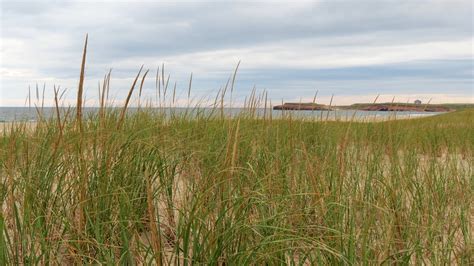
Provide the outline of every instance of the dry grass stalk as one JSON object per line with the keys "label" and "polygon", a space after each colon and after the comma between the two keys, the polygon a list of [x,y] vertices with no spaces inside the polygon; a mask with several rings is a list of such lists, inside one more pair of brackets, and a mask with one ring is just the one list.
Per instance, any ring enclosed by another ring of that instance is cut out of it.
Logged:
{"label": "dry grass stalk", "polygon": [[329,107],[327,113],[326,117],[326,121],[328,121],[329,117],[330,109],[331,109],[334,95],[332,94],[330,101]]}
{"label": "dry grass stalk", "polygon": [[117,128],[118,129],[120,128],[123,122],[128,105],[132,95],[137,81],[140,75],[143,68],[143,65],[142,65],[132,85],[130,89],[124,105],[121,112],[120,117],[118,121]]}
{"label": "dry grass stalk", "polygon": [[79,83],[78,89],[77,100],[76,108],[77,108],[76,120],[78,123],[80,129],[82,130],[82,114],[83,96],[85,71],[86,58],[88,39],[88,34],[86,34],[86,37],[83,52],[81,67]]}
{"label": "dry grass stalk", "polygon": [[189,82],[188,91],[188,96],[187,94],[188,102],[188,107],[190,103],[190,98],[192,83],[193,77],[193,73],[191,73]]}
{"label": "dry grass stalk", "polygon": [[140,107],[140,101],[142,93],[142,91],[145,79],[149,71],[148,69],[144,74],[142,78],[141,83],[139,89],[138,107]]}

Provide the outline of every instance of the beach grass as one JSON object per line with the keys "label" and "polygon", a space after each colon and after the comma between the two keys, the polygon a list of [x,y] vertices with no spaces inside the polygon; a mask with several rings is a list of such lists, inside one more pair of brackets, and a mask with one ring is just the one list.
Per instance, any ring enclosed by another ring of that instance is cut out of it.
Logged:
{"label": "beach grass", "polygon": [[[32,126],[19,122],[12,125],[0,135],[0,199],[2,206],[0,221],[0,264],[190,264],[228,265],[395,264],[472,264],[473,187],[474,110],[470,109],[424,118],[378,122],[307,121],[286,116],[272,119],[270,111],[259,117],[254,116],[258,104],[255,96],[249,98],[246,108],[241,114],[229,117],[222,113],[225,91],[217,95],[213,113],[201,112],[198,106],[189,107],[189,112],[169,113],[165,103],[158,108],[142,107],[138,112],[107,108],[108,82],[106,77],[102,88],[100,112],[84,115],[80,107],[57,112],[55,117],[41,119]],[[157,78],[157,86],[164,86],[165,78]],[[139,79],[138,74],[129,95]]]}
{"label": "beach grass", "polygon": [[171,118],[145,110],[123,118],[119,112],[107,112],[101,117],[94,115],[84,118],[80,131],[73,120],[60,123],[54,119],[38,122],[31,130],[19,122],[0,138],[1,190],[2,213],[0,225],[2,231],[0,259],[14,264],[73,263],[143,263],[186,264],[190,263],[223,264],[379,263],[383,262],[449,264],[455,262],[461,264],[472,262],[472,234],[473,148],[474,142],[473,109],[426,118],[375,123],[341,122],[311,122],[294,119],[254,119],[244,115],[228,119],[217,116],[175,116]]}

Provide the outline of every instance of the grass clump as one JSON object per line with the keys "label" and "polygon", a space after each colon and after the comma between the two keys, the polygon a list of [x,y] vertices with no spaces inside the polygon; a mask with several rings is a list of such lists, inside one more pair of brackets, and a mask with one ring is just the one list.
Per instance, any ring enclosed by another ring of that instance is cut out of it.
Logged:
{"label": "grass clump", "polygon": [[3,210],[0,225],[3,232],[1,258],[12,263],[97,263],[141,263],[153,261],[160,263],[230,263],[234,264],[267,263],[276,264],[313,262],[336,263],[355,263],[361,261],[376,263],[387,261],[405,263],[466,263],[470,261],[470,251],[472,218],[473,144],[472,110],[413,120],[376,123],[312,122],[285,119],[268,121],[245,118],[225,119],[201,117],[191,119],[175,116],[172,120],[145,110],[121,120],[118,113],[107,113],[105,121],[100,122],[100,116],[91,116],[82,122],[82,131],[78,131],[73,122],[66,123],[62,131],[53,119],[38,124],[31,130],[18,125],[0,138],[2,181],[1,198]]}

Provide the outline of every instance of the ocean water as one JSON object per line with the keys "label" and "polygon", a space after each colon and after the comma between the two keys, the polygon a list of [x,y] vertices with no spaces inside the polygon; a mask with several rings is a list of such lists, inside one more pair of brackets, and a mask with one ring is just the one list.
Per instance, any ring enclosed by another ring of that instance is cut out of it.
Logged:
{"label": "ocean water", "polygon": [[[401,119],[415,117],[432,116],[440,113],[434,112],[427,113],[425,112],[398,112],[376,111],[345,110],[323,111],[305,111],[273,110],[255,109],[255,116],[262,117],[265,112],[268,117],[270,110],[272,113],[272,118],[278,118],[284,116],[290,116],[295,118],[308,119],[323,120],[327,119],[332,120],[349,120],[353,117],[357,120],[368,120],[375,119],[379,120],[390,119]],[[21,107],[0,107],[0,122],[25,121],[38,121],[38,112],[41,112],[42,117],[47,118],[54,116],[56,111],[54,107],[45,107],[39,110],[35,108]],[[207,114],[211,114],[213,109],[207,108],[193,109],[181,108],[167,108],[164,110],[165,114],[178,114],[186,112],[193,114],[198,112]],[[245,111],[245,109],[239,108],[224,108],[224,114],[227,116],[235,116]],[[92,107],[86,107],[83,112],[85,116],[96,113],[100,109]],[[132,113],[137,111],[137,108],[129,108],[127,112]],[[220,114],[220,110],[214,110],[214,114]],[[66,112],[67,108],[61,108],[61,112]],[[157,111],[160,109],[153,109]]]}

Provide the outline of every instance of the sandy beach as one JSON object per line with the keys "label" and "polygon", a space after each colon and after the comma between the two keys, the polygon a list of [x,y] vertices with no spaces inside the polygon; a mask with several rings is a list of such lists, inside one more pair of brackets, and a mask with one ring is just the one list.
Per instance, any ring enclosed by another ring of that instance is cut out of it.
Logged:
{"label": "sandy beach", "polygon": [[0,122],[0,133],[6,132],[10,131],[12,127],[17,128],[15,127],[21,126],[25,126],[28,130],[32,130],[37,124],[37,122],[36,121],[32,121],[20,122],[10,121],[12,122]]}

